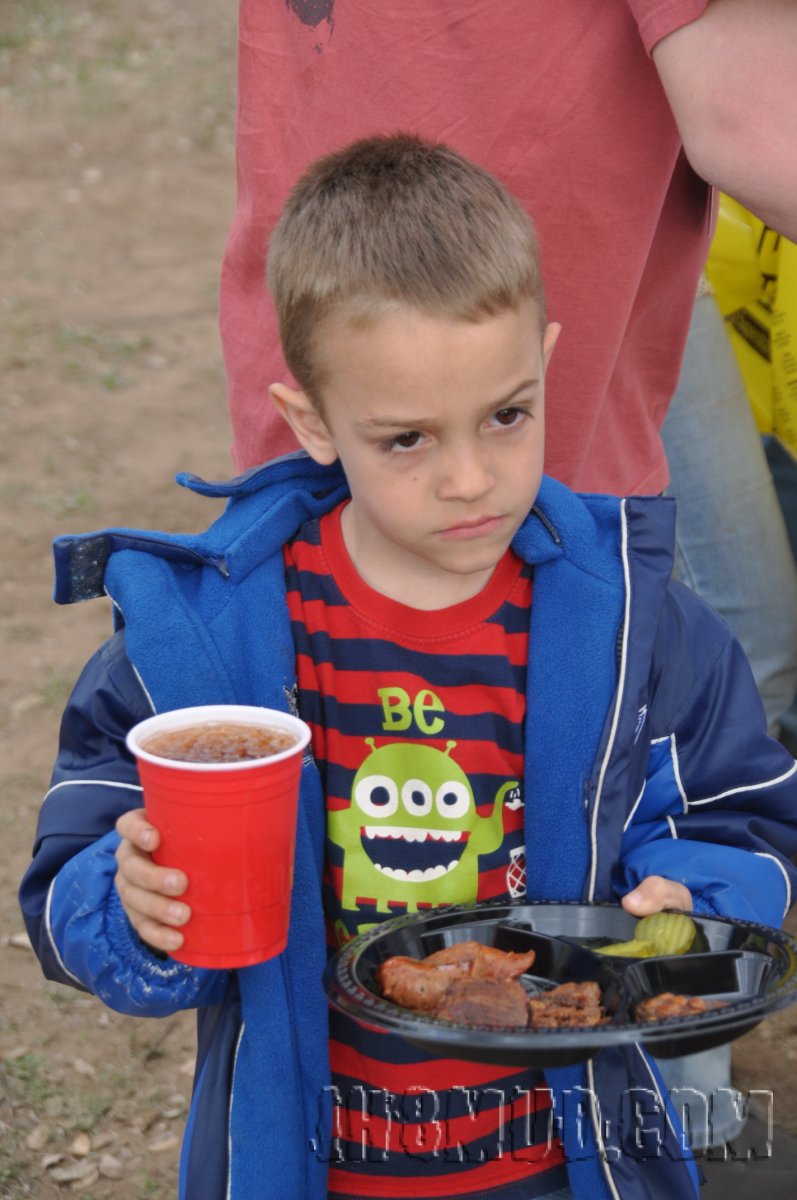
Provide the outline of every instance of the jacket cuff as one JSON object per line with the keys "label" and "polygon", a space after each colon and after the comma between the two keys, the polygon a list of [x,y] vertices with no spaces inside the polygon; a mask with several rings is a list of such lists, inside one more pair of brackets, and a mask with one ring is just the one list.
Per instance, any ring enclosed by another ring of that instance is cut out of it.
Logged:
{"label": "jacket cuff", "polygon": [[781,926],[791,900],[788,874],[775,855],[757,853],[729,846],[684,839],[658,839],[638,847],[628,855],[616,873],[614,882],[620,895],[636,886],[648,875],[660,875],[685,885],[692,895],[694,912],[698,915],[717,916],[749,921],[773,927]]}
{"label": "jacket cuff", "polygon": [[228,973],[187,966],[169,958],[161,958],[141,941],[130,923],[115,887],[117,834],[113,831],[72,858],[59,872],[52,885],[47,910],[48,933],[57,957],[66,972],[117,1011],[138,1016],[160,1016],[200,1004],[216,1003],[223,997]]}

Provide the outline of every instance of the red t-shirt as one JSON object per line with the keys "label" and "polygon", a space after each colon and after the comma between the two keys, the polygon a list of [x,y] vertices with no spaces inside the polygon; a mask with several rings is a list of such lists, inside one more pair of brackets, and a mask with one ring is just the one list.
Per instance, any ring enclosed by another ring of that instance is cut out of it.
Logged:
{"label": "red t-shirt", "polygon": [[[526,674],[532,582],[529,569],[509,550],[480,595],[441,611],[420,612],[381,596],[359,578],[343,545],[339,509],[304,526],[285,552],[288,601],[296,647],[300,713],[313,729],[313,752],[324,786],[327,809],[327,861],[323,893],[331,949],[392,915],[435,907],[526,894],[522,784]],[[334,1144],[329,1179],[330,1196],[428,1200],[488,1193],[497,1200],[529,1200],[555,1193],[567,1183],[562,1147],[553,1130],[550,1095],[540,1074],[520,1066],[503,1067],[432,1057],[402,1040],[332,1013],[330,1034]]]}
{"label": "red t-shirt", "polygon": [[228,377],[236,465],[241,470],[296,446],[292,435],[271,405],[267,386],[289,377],[280,355],[273,311],[263,280],[268,235],[295,180],[313,159],[358,137],[404,129],[447,142],[496,173],[527,207],[538,229],[551,318],[564,326],[548,376],[546,470],[575,489],[623,494],[660,492],[668,477],[658,431],[676,384],[697,284],[709,244],[709,189],[688,166],[668,103],[648,52],[660,38],[700,16],[708,0],[586,0],[553,4],[546,0],[402,0],[401,4],[365,4],[352,0],[241,0],[239,29],[238,200],[221,276],[221,330]]}

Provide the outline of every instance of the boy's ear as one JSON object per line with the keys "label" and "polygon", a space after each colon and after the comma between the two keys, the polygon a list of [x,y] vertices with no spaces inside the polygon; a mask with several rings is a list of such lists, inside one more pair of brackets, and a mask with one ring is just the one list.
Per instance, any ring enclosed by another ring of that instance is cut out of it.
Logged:
{"label": "boy's ear", "polygon": [[546,370],[562,328],[560,324],[555,322],[549,322],[545,329],[543,339],[543,348],[544,366]]}
{"label": "boy's ear", "polygon": [[316,462],[327,465],[335,461],[338,456],[329,431],[320,413],[305,392],[291,388],[281,383],[274,383],[269,390],[273,401],[282,415],[290,425],[299,443]]}

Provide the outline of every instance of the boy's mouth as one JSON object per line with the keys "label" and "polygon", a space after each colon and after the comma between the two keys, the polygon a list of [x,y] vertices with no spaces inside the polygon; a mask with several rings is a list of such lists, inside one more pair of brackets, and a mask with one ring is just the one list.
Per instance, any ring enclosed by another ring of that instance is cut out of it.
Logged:
{"label": "boy's mouth", "polygon": [[401,882],[426,883],[445,875],[457,866],[468,841],[468,831],[386,826],[363,826],[361,830],[361,845],[374,867],[384,875]]}
{"label": "boy's mouth", "polygon": [[440,531],[441,536],[448,539],[461,540],[483,536],[494,532],[500,528],[505,518],[501,516],[485,516],[453,525]]}

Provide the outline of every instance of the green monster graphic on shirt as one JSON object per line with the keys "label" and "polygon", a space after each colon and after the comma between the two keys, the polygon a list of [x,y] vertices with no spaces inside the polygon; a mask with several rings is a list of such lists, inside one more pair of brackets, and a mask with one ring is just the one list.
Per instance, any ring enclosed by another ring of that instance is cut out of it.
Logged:
{"label": "green monster graphic on shirt", "polygon": [[342,908],[355,911],[365,898],[380,912],[390,912],[393,905],[406,905],[407,911],[416,911],[421,906],[471,902],[477,898],[479,857],[499,849],[503,840],[503,804],[508,795],[514,808],[519,804],[519,783],[515,779],[500,786],[489,816],[479,816],[470,782],[452,756],[457,742],[447,741],[445,750],[413,742],[390,742],[377,748],[375,738],[365,738],[370,751],[353,779],[351,806],[328,814],[328,837],[344,850]]}

